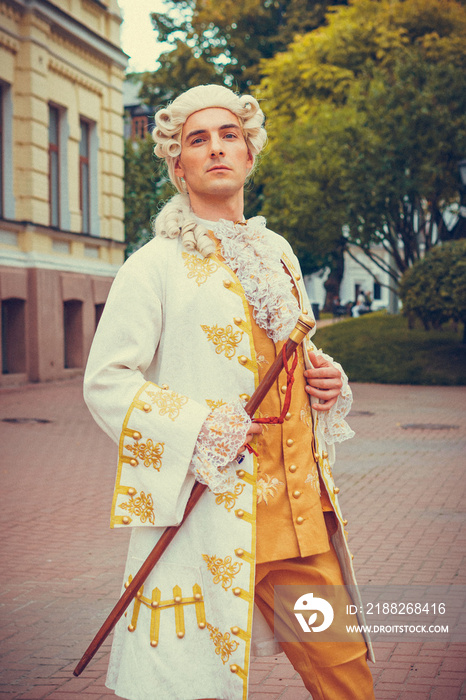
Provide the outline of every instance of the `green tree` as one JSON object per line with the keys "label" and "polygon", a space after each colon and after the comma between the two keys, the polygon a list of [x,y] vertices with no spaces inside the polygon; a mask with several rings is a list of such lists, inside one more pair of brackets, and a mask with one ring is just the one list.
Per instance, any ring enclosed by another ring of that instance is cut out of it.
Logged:
{"label": "green tree", "polygon": [[208,82],[225,84],[243,92],[250,90],[252,85],[257,84],[261,77],[260,61],[284,50],[297,34],[302,34],[318,27],[325,21],[325,13],[329,6],[335,4],[330,0],[218,0],[166,0],[164,13],[152,13],[152,21],[159,40],[170,45],[170,49],[159,57],[160,68],[156,72],[145,74],[141,95],[148,104],[155,107],[166,102],[185,89]]}
{"label": "green tree", "polygon": [[[400,296],[403,302],[403,311],[413,326],[413,317],[419,318],[427,331],[432,326],[437,329],[444,323],[450,320],[466,323],[466,239],[456,241],[449,241],[429,251],[423,259],[418,261],[408,270],[403,275],[400,285]],[[463,340],[466,342],[466,326]]]}
{"label": "green tree", "polygon": [[340,250],[343,238],[360,246],[391,277],[396,288],[399,276],[436,243],[450,236],[443,219],[446,209],[458,202],[456,162],[466,153],[466,9],[454,0],[353,0],[348,7],[339,7],[329,18],[329,25],[297,38],[288,50],[261,64],[265,77],[254,94],[263,101],[269,118],[268,131],[273,153],[262,173],[264,196],[263,212],[271,223],[308,253],[309,271],[316,268],[321,258],[331,263],[332,249]]}
{"label": "green tree", "polygon": [[173,188],[164,175],[159,161],[154,154],[154,142],[149,134],[145,139],[134,141],[129,139],[125,141],[124,162],[125,173],[124,184],[125,233],[127,244],[127,254],[129,254],[146,242],[152,237],[152,220],[160,208],[162,202],[169,197],[172,192]]}

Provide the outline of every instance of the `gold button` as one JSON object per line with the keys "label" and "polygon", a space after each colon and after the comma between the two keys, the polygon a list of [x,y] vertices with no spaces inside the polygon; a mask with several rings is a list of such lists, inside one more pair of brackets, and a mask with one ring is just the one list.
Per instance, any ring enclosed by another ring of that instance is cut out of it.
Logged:
{"label": "gold button", "polygon": [[159,604],[158,601],[152,601],[151,603],[151,607],[153,608],[157,608]]}
{"label": "gold button", "polygon": [[354,557],[354,554],[351,554],[351,558],[353,561]]}
{"label": "gold button", "polygon": [[298,499],[300,497],[301,493],[299,490],[297,490],[292,493],[294,494],[292,494],[295,499]]}
{"label": "gold button", "polygon": [[285,394],[287,389],[287,385],[282,385],[281,387],[281,391],[284,395]]}
{"label": "gold button", "polygon": [[225,279],[223,282],[223,284],[225,288],[229,288],[230,287],[232,283],[230,279]]}
{"label": "gold button", "polygon": [[333,490],[334,494],[338,494],[340,491],[341,490],[337,487],[333,487],[335,488]]}
{"label": "gold button", "polygon": [[231,628],[231,632],[235,635],[238,635],[240,631],[239,627],[235,626]]}
{"label": "gold button", "polygon": [[207,625],[203,622],[199,622],[198,625],[198,626],[200,629],[204,629],[206,626]]}
{"label": "gold button", "polygon": [[180,631],[177,633],[177,637],[181,639],[185,636],[184,632]]}
{"label": "gold button", "polygon": [[243,320],[239,317],[234,317],[234,323],[237,325],[241,325],[242,321]]}
{"label": "gold button", "polygon": [[296,472],[298,467],[296,466],[298,465],[293,464],[291,466],[290,464],[289,470],[291,473],[295,473]]}
{"label": "gold button", "polygon": [[136,441],[141,439],[141,433],[137,431],[135,431],[134,433],[133,431],[133,436],[132,436],[135,441],[136,439]]}
{"label": "gold button", "polygon": [[305,316],[306,315],[308,314],[308,309],[303,309],[302,312]]}
{"label": "gold button", "polygon": [[202,600],[202,595],[200,593],[196,593],[194,596],[195,600]]}
{"label": "gold button", "polygon": [[290,438],[289,437],[286,441],[287,446],[290,447],[294,444],[294,440]]}
{"label": "gold button", "polygon": [[299,281],[301,280],[301,275],[299,274],[297,274],[295,278],[298,282]]}
{"label": "gold button", "polygon": [[240,399],[244,401],[249,401],[250,397],[251,396],[245,393],[240,395]]}
{"label": "gold button", "polygon": [[129,625],[128,626],[128,631],[133,632],[135,631],[136,627],[131,624]]}
{"label": "gold button", "polygon": [[319,459],[319,454],[317,452],[315,453],[314,454],[314,458],[317,463]]}
{"label": "gold button", "polygon": [[244,555],[244,550],[240,548],[235,550],[235,554],[239,557],[243,557]]}
{"label": "gold button", "polygon": [[157,647],[158,643],[157,641],[153,640],[151,640],[150,644],[153,648]]}
{"label": "gold button", "polygon": [[174,602],[177,603],[181,603],[182,599],[181,596],[175,596],[174,598]]}
{"label": "gold button", "polygon": [[346,520],[343,520],[343,524],[345,527],[348,523],[348,520],[344,519]]}
{"label": "gold button", "polygon": [[238,469],[236,473],[239,478],[243,478],[245,475],[245,471],[242,469]]}
{"label": "gold button", "polygon": [[138,591],[136,594],[136,598],[139,599],[141,599],[142,595],[142,591]]}
{"label": "gold button", "polygon": [[322,453],[322,457],[323,459],[327,459],[328,457],[328,452],[324,451]]}
{"label": "gold button", "polygon": [[151,406],[147,403],[143,405],[143,411],[147,413],[151,411]]}
{"label": "gold button", "polygon": [[244,511],[240,509],[236,511],[236,513],[237,517],[241,518],[244,517]]}
{"label": "gold button", "polygon": [[303,523],[304,522],[304,518],[302,516],[298,516],[296,519],[296,523],[299,525]]}
{"label": "gold button", "polygon": [[230,669],[232,673],[237,673],[238,671],[238,666],[236,664],[232,664],[231,666],[230,664]]}
{"label": "gold button", "polygon": [[290,412],[287,412],[285,416],[285,420],[288,420],[286,421],[290,420],[290,419],[292,415]]}
{"label": "gold button", "polygon": [[242,356],[239,356],[238,360],[240,363],[240,364],[244,365],[246,364],[248,359],[245,355],[240,355]]}
{"label": "gold button", "polygon": [[122,523],[125,525],[131,524],[130,523],[131,521],[129,517],[128,516],[124,516],[122,519]]}
{"label": "gold button", "polygon": [[129,580],[128,582],[125,582],[124,586],[126,590],[129,586],[130,584]]}
{"label": "gold button", "polygon": [[129,496],[134,496],[137,492],[137,491],[134,487],[130,487],[127,492]]}
{"label": "gold button", "polygon": [[170,387],[166,384],[163,384],[161,387],[162,390],[168,390],[169,388]]}
{"label": "gold button", "polygon": [[136,459],[132,458],[131,460],[130,458],[130,465],[134,467],[136,467],[138,465],[138,461]]}
{"label": "gold button", "polygon": [[237,587],[238,588],[234,588],[233,591],[232,591],[235,596],[240,596],[241,594],[241,588]]}

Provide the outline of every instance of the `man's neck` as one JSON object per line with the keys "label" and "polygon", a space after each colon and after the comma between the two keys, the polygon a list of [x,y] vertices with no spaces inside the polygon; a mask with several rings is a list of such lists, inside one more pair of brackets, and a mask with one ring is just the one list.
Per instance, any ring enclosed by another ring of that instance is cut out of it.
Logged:
{"label": "man's neck", "polygon": [[243,192],[241,196],[229,199],[209,197],[210,198],[199,198],[190,194],[190,202],[193,212],[201,219],[209,221],[217,221],[221,219],[232,221],[242,221],[244,217],[244,213]]}

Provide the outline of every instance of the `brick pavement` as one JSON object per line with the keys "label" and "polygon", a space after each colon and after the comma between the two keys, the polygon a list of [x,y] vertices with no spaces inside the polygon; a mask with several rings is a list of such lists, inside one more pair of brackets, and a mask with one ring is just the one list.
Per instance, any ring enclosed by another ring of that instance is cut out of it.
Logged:
{"label": "brick pavement", "polygon": [[[2,564],[0,571],[0,700],[70,700],[77,697],[92,700],[115,697],[104,685],[110,643],[106,643],[80,679],[72,676],[73,668],[118,596],[129,533],[108,529],[109,511],[115,471],[115,447],[93,422],[82,402],[79,379],[50,385],[36,385],[0,391],[1,486]],[[464,414],[465,392],[464,388],[354,385],[356,403],[350,420],[359,437],[340,446],[336,477],[344,513],[349,521],[350,543],[361,583],[466,583],[463,454],[466,425]],[[435,643],[376,643],[377,665],[373,667],[377,700],[455,700],[466,697],[466,645]],[[310,696],[283,655],[253,661],[250,700],[309,700]],[[446,430],[402,429],[402,424],[439,423],[460,426]],[[5,423],[4,418],[41,419],[49,422]]]}

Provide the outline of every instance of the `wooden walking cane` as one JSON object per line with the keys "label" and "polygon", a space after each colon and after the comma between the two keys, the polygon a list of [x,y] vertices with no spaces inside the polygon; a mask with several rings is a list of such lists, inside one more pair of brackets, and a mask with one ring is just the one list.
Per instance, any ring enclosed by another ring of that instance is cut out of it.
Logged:
{"label": "wooden walking cane", "polygon": [[[154,547],[97,633],[73,672],[74,676],[79,676],[86,667],[126,610],[166,549],[207,488],[205,484],[196,482],[187,503],[183,518],[179,526],[168,526]],[[291,356],[301,342],[314,326],[316,321],[305,316],[300,316],[295,327],[286,343],[283,347],[283,351],[277,357],[244,408],[247,414],[252,417]],[[287,394],[290,395],[293,378],[289,372]],[[282,422],[284,418],[268,420],[268,422]],[[286,413],[287,409],[281,413]]]}

